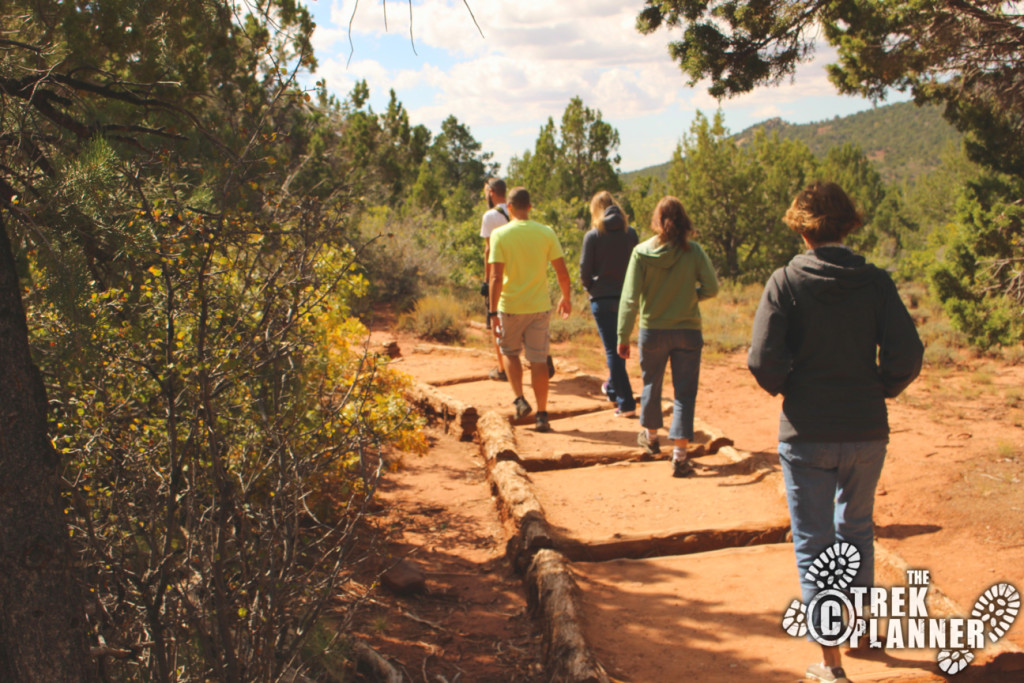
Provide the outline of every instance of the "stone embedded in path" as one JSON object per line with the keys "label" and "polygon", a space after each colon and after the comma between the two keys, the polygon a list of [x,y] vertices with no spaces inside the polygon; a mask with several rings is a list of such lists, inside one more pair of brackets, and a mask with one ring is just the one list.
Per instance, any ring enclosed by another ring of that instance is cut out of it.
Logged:
{"label": "stone embedded in path", "polygon": [[[447,346],[423,343],[399,345],[389,338],[382,338],[375,348],[382,348],[386,354],[392,357],[392,368],[413,378],[419,382],[439,386],[484,380],[492,368],[496,367],[495,355],[480,349]],[[397,352],[398,356],[393,356],[392,352]]]}
{"label": "stone embedded in path", "polygon": [[[562,551],[576,559],[606,559],[618,545],[625,556],[637,557],[655,554],[693,552],[721,546],[782,541],[789,528],[788,513],[777,487],[768,482],[763,471],[752,472],[742,463],[736,463],[721,454],[700,458],[695,466],[697,475],[679,480],[671,477],[672,466],[666,461],[605,465],[568,470],[537,472],[530,474],[534,489],[550,527],[569,541],[561,546]],[[591,557],[580,546],[596,547]],[[643,552],[644,539],[650,540],[650,551]]]}
{"label": "stone embedded in path", "polygon": [[384,573],[381,579],[382,585],[395,594],[405,596],[422,593],[426,590],[426,577],[420,569],[408,560],[401,560],[394,566]]}
{"label": "stone embedded in path", "polygon": [[[556,375],[551,384],[548,407],[548,411],[552,421],[563,416],[599,410],[609,403],[603,397],[599,397],[588,391],[590,383],[587,378],[567,377]],[[476,407],[481,414],[489,410],[496,410],[510,416],[514,413],[513,404],[514,396],[508,383],[489,380],[482,380],[445,386],[444,391],[455,399]],[[527,377],[524,381],[524,393],[527,400],[536,411],[535,399],[532,392],[527,371]],[[522,421],[525,429],[530,429],[533,423],[535,412]]]}

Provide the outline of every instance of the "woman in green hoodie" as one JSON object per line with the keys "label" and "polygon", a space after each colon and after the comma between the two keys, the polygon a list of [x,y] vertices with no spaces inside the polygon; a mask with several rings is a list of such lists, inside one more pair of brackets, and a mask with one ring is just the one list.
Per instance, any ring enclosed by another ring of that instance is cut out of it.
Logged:
{"label": "woman in green hoodie", "polygon": [[638,437],[638,442],[648,454],[661,453],[658,431],[663,425],[661,406],[662,387],[666,365],[671,363],[675,405],[668,438],[673,441],[673,476],[683,477],[693,473],[685,449],[693,436],[694,410],[703,340],[698,302],[716,296],[718,289],[717,277],[710,260],[700,245],[688,239],[693,231],[691,223],[679,199],[667,195],[660,200],[652,216],[651,226],[655,236],[637,246],[633,251],[627,269],[620,299],[617,338],[619,355],[625,359],[630,357],[629,341],[638,316],[640,329],[638,345],[643,384],[640,421],[643,428]]}

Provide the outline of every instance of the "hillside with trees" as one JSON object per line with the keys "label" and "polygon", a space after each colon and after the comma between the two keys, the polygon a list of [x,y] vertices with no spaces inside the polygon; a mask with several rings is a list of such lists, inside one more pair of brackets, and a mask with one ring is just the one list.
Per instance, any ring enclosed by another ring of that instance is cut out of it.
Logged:
{"label": "hillside with trees", "polygon": [[[885,182],[896,184],[913,181],[940,166],[946,149],[959,144],[962,135],[942,117],[941,109],[936,106],[917,106],[909,101],[877,107],[850,115],[806,124],[791,124],[777,117],[757,124],[735,134],[738,143],[743,144],[752,140],[757,131],[777,132],[780,138],[803,142],[816,157],[822,157],[833,147],[845,144],[851,144],[863,149]],[[621,174],[622,185],[627,185],[636,177],[649,175],[666,180],[670,161],[662,164]]]}

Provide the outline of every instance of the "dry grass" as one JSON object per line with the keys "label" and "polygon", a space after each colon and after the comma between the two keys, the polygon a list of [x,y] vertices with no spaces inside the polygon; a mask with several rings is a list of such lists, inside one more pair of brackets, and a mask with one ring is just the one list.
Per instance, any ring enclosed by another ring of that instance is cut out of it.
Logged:
{"label": "dry grass", "polygon": [[461,341],[465,335],[464,329],[468,318],[466,308],[463,302],[452,297],[434,295],[419,299],[411,312],[400,317],[398,323],[400,327],[411,331],[421,338],[431,339],[446,343]]}

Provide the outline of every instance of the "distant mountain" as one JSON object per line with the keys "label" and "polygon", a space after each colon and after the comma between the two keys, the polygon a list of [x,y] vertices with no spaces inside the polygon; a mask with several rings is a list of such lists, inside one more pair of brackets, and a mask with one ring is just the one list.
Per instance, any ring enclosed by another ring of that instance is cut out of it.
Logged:
{"label": "distant mountain", "polygon": [[[823,157],[831,147],[848,143],[857,144],[875,164],[878,171],[887,183],[899,183],[913,179],[937,167],[942,153],[948,144],[961,140],[961,134],[941,117],[941,108],[933,106],[918,107],[909,101],[879,107],[844,117],[835,117],[830,120],[805,124],[790,124],[777,117],[755,125],[733,136],[742,144],[752,140],[756,131],[763,128],[768,134],[777,131],[781,138],[803,141],[817,157]],[[637,177],[655,176],[665,180],[671,164],[670,162],[619,175],[624,187]]]}

